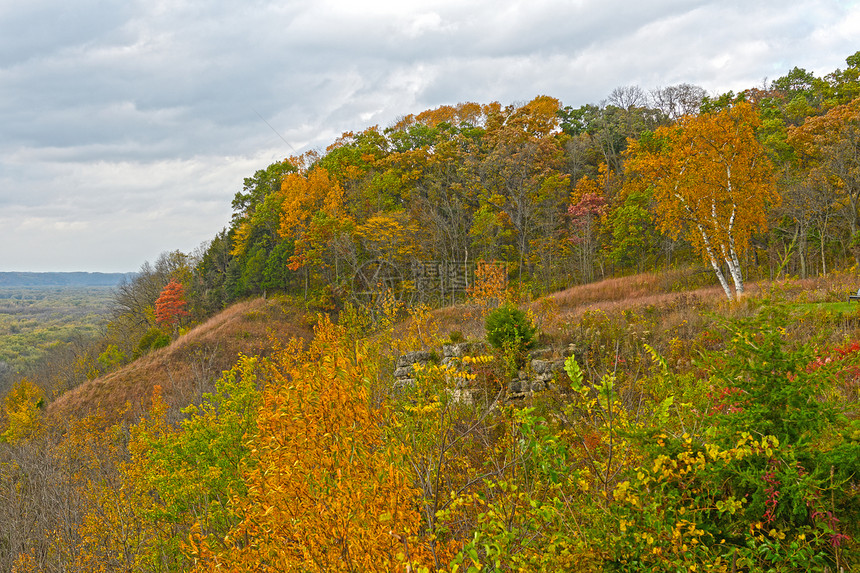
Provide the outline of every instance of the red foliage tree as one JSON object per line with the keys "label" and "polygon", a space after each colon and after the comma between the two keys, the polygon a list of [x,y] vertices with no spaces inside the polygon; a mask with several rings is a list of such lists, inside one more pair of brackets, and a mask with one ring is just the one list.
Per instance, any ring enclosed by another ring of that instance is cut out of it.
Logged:
{"label": "red foliage tree", "polygon": [[156,321],[159,325],[173,326],[177,324],[181,318],[190,314],[185,308],[187,305],[183,284],[171,278],[171,281],[164,287],[155,303]]}

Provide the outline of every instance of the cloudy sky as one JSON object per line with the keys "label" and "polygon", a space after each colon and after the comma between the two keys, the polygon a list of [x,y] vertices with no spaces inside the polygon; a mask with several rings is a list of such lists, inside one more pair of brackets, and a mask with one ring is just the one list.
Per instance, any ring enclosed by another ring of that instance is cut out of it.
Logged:
{"label": "cloudy sky", "polygon": [[389,125],[403,115],[462,101],[516,103],[546,93],[573,107],[602,101],[616,86],[637,85],[646,89],[688,82],[716,93],[762,85],[798,66],[821,76],[845,65],[845,58],[860,49],[860,2],[841,0],[281,0],[0,0],[0,271],[131,271],[169,249],[190,252],[229,223],[231,201],[246,176],[294,153],[324,147],[344,131]]}

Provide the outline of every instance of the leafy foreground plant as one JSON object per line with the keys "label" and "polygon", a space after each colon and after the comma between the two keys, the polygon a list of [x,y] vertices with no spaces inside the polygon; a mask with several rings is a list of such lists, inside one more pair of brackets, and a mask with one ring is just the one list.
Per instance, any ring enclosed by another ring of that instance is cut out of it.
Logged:
{"label": "leafy foreground plant", "polygon": [[[537,570],[650,571],[849,571],[858,566],[860,445],[852,439],[855,424],[846,417],[846,407],[825,398],[842,371],[857,368],[851,360],[815,361],[810,347],[793,348],[785,339],[788,317],[783,309],[767,306],[753,318],[724,324],[730,335],[729,348],[701,360],[700,402],[681,404],[658,390],[682,383],[652,351],[656,366],[650,377],[624,389],[611,373],[598,380],[589,380],[572,357],[565,365],[573,387],[570,405],[546,419],[533,410],[521,410],[523,449],[529,470],[511,480],[495,482],[491,487],[511,492],[502,502],[489,503],[484,495],[463,496],[462,503],[483,503],[472,538],[452,565],[452,570],[483,571]],[[638,391],[635,409],[627,396]]]}
{"label": "leafy foreground plant", "polygon": [[231,497],[231,509],[242,518],[225,537],[198,536],[190,549],[198,563],[194,571],[390,571],[403,559],[400,539],[415,532],[419,514],[415,511],[417,494],[402,467],[404,450],[398,443],[382,441],[382,427],[387,410],[372,406],[367,395],[367,382],[375,376],[376,364],[362,343],[349,343],[345,330],[322,319],[317,327],[311,349],[305,354],[292,347],[281,351],[257,372],[267,381],[257,419],[256,433],[249,439],[250,453],[242,474],[248,495]]}
{"label": "leafy foreground plant", "polygon": [[[694,375],[675,375],[652,349],[653,368],[644,379],[613,371],[591,380],[572,357],[565,363],[571,390],[565,395],[536,397],[527,407],[501,404],[503,391],[488,365],[492,356],[462,357],[460,365],[418,367],[414,384],[391,397],[370,397],[368,390],[379,378],[378,354],[343,328],[321,319],[312,347],[304,352],[298,342],[276,350],[271,358],[244,358],[218,383],[218,392],[177,427],[166,423],[164,404],[156,397],[151,415],[130,428],[117,427],[107,436],[109,468],[82,478],[83,517],[76,533],[52,542],[50,551],[71,571],[411,571],[415,573],[499,571],[763,571],[796,572],[854,570],[858,565],[860,447],[857,438],[856,403],[838,401],[840,386],[856,383],[860,345],[819,353],[789,344],[784,328],[790,318],[782,308],[767,306],[753,318],[723,324],[730,337],[724,352],[703,357]],[[39,571],[44,553],[21,554],[15,571]],[[461,380],[479,381],[486,397],[464,397]],[[690,403],[679,403],[672,391],[692,385]],[[62,448],[74,453],[82,450],[68,437]]]}
{"label": "leafy foreground plant", "polygon": [[726,352],[707,356],[702,364],[709,372],[708,382],[719,391],[719,398],[710,403],[710,416],[692,433],[677,434],[669,427],[647,429],[642,434],[644,460],[613,492],[612,514],[619,524],[612,536],[615,553],[610,563],[619,571],[696,569],[719,571],[836,571],[858,565],[858,476],[860,472],[860,445],[850,439],[852,428],[842,406],[826,399],[829,384],[838,378],[835,371],[850,365],[833,362],[831,368],[815,365],[810,347],[791,348],[785,338],[786,310],[766,305],[754,318],[724,324],[731,336]]}
{"label": "leafy foreground plant", "polygon": [[487,340],[495,348],[500,349],[509,348],[527,350],[534,346],[536,329],[524,311],[506,303],[493,311],[487,316],[486,323]]}

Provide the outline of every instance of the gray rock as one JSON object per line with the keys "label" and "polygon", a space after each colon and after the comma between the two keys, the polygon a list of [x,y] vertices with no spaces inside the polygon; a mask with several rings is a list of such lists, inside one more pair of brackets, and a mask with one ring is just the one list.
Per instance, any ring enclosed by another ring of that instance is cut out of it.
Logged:
{"label": "gray rock", "polygon": [[409,378],[412,376],[414,369],[412,365],[408,365],[410,366],[406,366],[398,367],[394,372],[394,378]]}
{"label": "gray rock", "polygon": [[546,348],[535,349],[529,352],[529,357],[533,359],[538,359],[543,358],[552,355],[553,349],[548,347]]}
{"label": "gray rock", "polygon": [[410,366],[416,363],[426,363],[430,361],[432,357],[432,353],[430,351],[423,350],[419,351],[415,351],[407,353],[399,357],[396,363],[396,367],[398,368]]}
{"label": "gray rock", "polygon": [[534,373],[539,375],[549,373],[553,372],[552,371],[553,362],[545,360],[533,359],[531,362],[531,368]]}
{"label": "gray rock", "polygon": [[463,346],[462,342],[457,344],[443,344],[443,356],[447,358],[458,358],[463,356]]}
{"label": "gray rock", "polygon": [[465,389],[446,390],[453,404],[461,403],[467,405],[473,404],[476,391]]}

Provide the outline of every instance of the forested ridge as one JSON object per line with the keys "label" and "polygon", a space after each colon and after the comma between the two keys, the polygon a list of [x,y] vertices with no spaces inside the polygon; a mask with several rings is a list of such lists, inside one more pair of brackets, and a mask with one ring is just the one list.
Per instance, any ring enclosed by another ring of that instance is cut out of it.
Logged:
{"label": "forested ridge", "polygon": [[[603,103],[573,108],[546,94],[522,104],[460,103],[402,117],[391,126],[344,134],[327,148],[272,164],[245,179],[228,226],[193,253],[166,252],[116,288],[112,315],[99,336],[72,349],[61,346],[40,365],[9,377],[0,420],[0,569],[21,571],[848,571],[860,567],[860,311],[846,297],[860,286],[860,51],[824,78],[797,68],[759,87],[715,96],[688,84],[651,89],[619,87]],[[393,380],[402,354],[427,350],[405,382]],[[560,364],[549,383],[516,392],[544,364]],[[443,343],[456,358],[440,360]]]}

